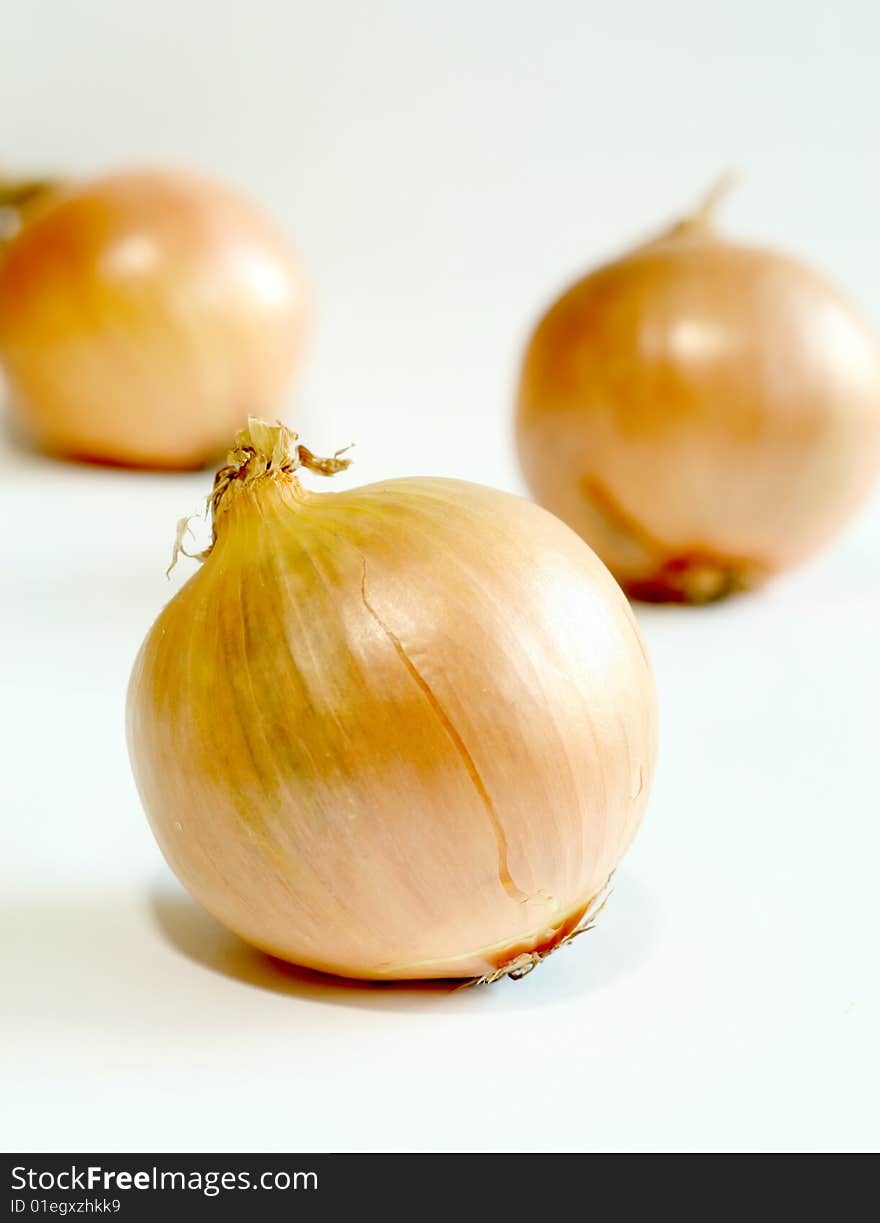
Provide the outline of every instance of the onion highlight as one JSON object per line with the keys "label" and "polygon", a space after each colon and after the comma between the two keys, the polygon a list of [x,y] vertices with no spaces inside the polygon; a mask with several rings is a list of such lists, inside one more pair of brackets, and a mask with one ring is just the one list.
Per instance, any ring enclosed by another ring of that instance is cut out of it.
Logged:
{"label": "onion highlight", "polygon": [[400,479],[335,493],[310,493],[298,481],[299,467],[332,474],[345,460],[317,460],[286,428],[253,421],[237,438],[212,494],[214,541],[200,569],[163,611],[147,637],[134,668],[128,702],[128,742],[138,787],[159,845],[186,888],[228,928],[273,955],[330,973],[373,979],[519,976],[581,928],[637,829],[649,794],[656,747],[656,706],[649,664],[627,601],[604,567],[578,537],[552,516],[522,499],[468,483],[442,479]]}
{"label": "onion highlight", "polygon": [[833,537],[865,498],[880,468],[880,351],[875,335],[851,303],[816,273],[785,255],[726,241],[711,226],[716,190],[694,216],[574,284],[542,317],[527,347],[519,387],[517,425],[519,454],[535,499],[569,523],[596,550],[631,597],[701,603],[763,582],[767,577],[802,561]]}

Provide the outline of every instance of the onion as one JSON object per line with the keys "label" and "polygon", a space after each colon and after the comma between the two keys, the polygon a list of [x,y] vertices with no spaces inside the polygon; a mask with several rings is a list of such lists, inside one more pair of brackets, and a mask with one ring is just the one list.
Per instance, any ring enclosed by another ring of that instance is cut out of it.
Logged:
{"label": "onion", "polygon": [[[13,410],[24,433],[42,449],[59,455],[118,464],[165,468],[194,468],[220,454],[232,433],[246,422],[249,407],[275,412],[298,360],[304,326],[304,292],[300,274],[282,235],[250,204],[210,182],[181,173],[145,172],[121,174],[53,193],[25,221],[0,258],[0,360],[11,389]],[[7,188],[0,201],[18,198]]]}
{"label": "onion", "polygon": [[224,925],[275,956],[330,973],[370,979],[519,976],[582,927],[639,825],[652,778],[656,735],[655,696],[647,658],[626,599],[600,562],[566,526],[528,501],[472,484],[444,479],[399,479],[339,493],[306,492],[294,472],[302,465],[329,474],[347,463],[316,459],[286,428],[250,421],[216,478],[213,498],[214,542],[201,569],[168,604],[147,636],[134,668],[128,700],[128,740],[137,784],[159,845],[183,884]]}
{"label": "onion", "polygon": [[597,552],[632,597],[700,603],[751,586],[811,555],[837,532],[868,493],[880,465],[880,351],[875,336],[852,305],[817,274],[787,256],[726,241],[713,230],[710,216],[720,188],[710,195],[702,209],[664,234],[578,281],[544,314],[527,347],[519,388],[517,429],[520,456],[529,486],[539,502],[568,522]]}

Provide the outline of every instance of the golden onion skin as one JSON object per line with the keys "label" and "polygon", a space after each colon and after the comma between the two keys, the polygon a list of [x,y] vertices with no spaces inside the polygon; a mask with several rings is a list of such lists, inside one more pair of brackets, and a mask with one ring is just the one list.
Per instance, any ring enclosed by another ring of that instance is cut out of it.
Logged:
{"label": "golden onion skin", "polygon": [[566,526],[529,502],[471,484],[441,479],[402,479],[335,494],[308,494],[294,478],[269,476],[242,489],[219,520],[216,542],[204,565],[163,610],[141,649],[130,684],[127,734],[137,784],[159,846],[185,887],[223,924],[262,950],[313,969],[364,979],[480,977],[552,948],[576,927],[590,901],[602,890],[638,828],[650,789],[656,746],[656,705],[650,668],[628,603],[601,563]]}
{"label": "golden onion skin", "polygon": [[207,180],[175,172],[142,172],[121,174],[57,191],[0,254],[0,360],[11,394],[11,408],[20,431],[36,446],[56,455],[120,465],[173,469],[197,468],[223,452],[231,434],[245,423],[249,409],[275,414],[300,359],[307,301],[301,274],[283,235],[248,202]]}
{"label": "golden onion skin", "polygon": [[519,454],[529,487],[537,500],[572,526],[598,553],[631,597],[701,603],[763,582],[767,577],[804,560],[834,536],[866,497],[880,467],[880,350],[875,336],[847,299],[814,272],[787,256],[724,241],[705,219],[697,218],[578,281],[543,316],[527,346],[518,393],[517,430]]}

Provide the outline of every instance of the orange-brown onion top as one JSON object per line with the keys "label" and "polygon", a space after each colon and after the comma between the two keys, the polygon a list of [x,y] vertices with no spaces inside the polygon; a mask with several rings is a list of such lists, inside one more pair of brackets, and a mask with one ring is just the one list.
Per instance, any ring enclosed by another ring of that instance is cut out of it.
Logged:
{"label": "orange-brown onion top", "polygon": [[518,445],[526,477],[536,498],[580,532],[631,593],[697,599],[723,593],[728,586],[749,585],[808,556],[835,533],[865,497],[880,465],[880,353],[876,338],[846,299],[809,269],[785,256],[722,241],[705,224],[693,223],[594,272],[568,290],[541,320],[527,348],[518,399]]}
{"label": "orange-brown onion top", "polygon": [[365,978],[480,976],[526,952],[554,945],[602,889],[639,825],[651,782],[656,744],[655,696],[649,665],[628,604],[600,561],[564,524],[523,500],[471,484],[439,479],[396,480],[337,494],[305,494],[294,478],[280,477],[249,484],[218,515],[218,538],[204,565],[162,612],[141,650],[130,687],[128,733],[136,779],[158,843],[182,882],[220,921],[252,943],[280,957],[332,973]]}
{"label": "orange-brown onion top", "polygon": [[301,275],[284,237],[253,205],[213,183],[188,174],[146,171],[116,175],[64,190],[0,254],[0,362],[10,386],[12,408],[21,431],[41,448],[63,455],[119,464],[163,468],[191,468],[216,457],[250,411],[276,412],[299,358],[305,324],[305,293]]}

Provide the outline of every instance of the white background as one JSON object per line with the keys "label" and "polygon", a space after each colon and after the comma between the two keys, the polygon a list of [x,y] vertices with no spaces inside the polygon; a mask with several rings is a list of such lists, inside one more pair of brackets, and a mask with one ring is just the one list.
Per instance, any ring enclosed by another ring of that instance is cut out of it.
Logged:
{"label": "white background", "polygon": [[[11,1150],[864,1149],[878,1145],[878,754],[880,501],[824,557],[761,594],[705,610],[639,609],[661,692],[661,759],[649,815],[598,928],[524,981],[456,994],[445,988],[361,987],[282,970],[225,934],[180,891],[152,843],[130,778],[122,727],[128,669],[152,618],[188,572],[163,579],[176,518],[195,509],[211,478],[132,475],[52,464],[4,445],[0,453],[0,754],[3,1074],[1,1146]],[[311,360],[287,411],[314,450],[358,443],[349,483],[418,472],[455,475],[521,491],[510,436],[511,395],[521,343],[538,310],[576,273],[673,217],[728,165],[745,175],[723,218],[732,231],[803,254],[880,320],[878,11],[873,3],[475,3],[93,2],[1,1],[0,156],[20,169],[85,173],[131,163],[192,164],[247,189],[286,225],[316,288]]]}

